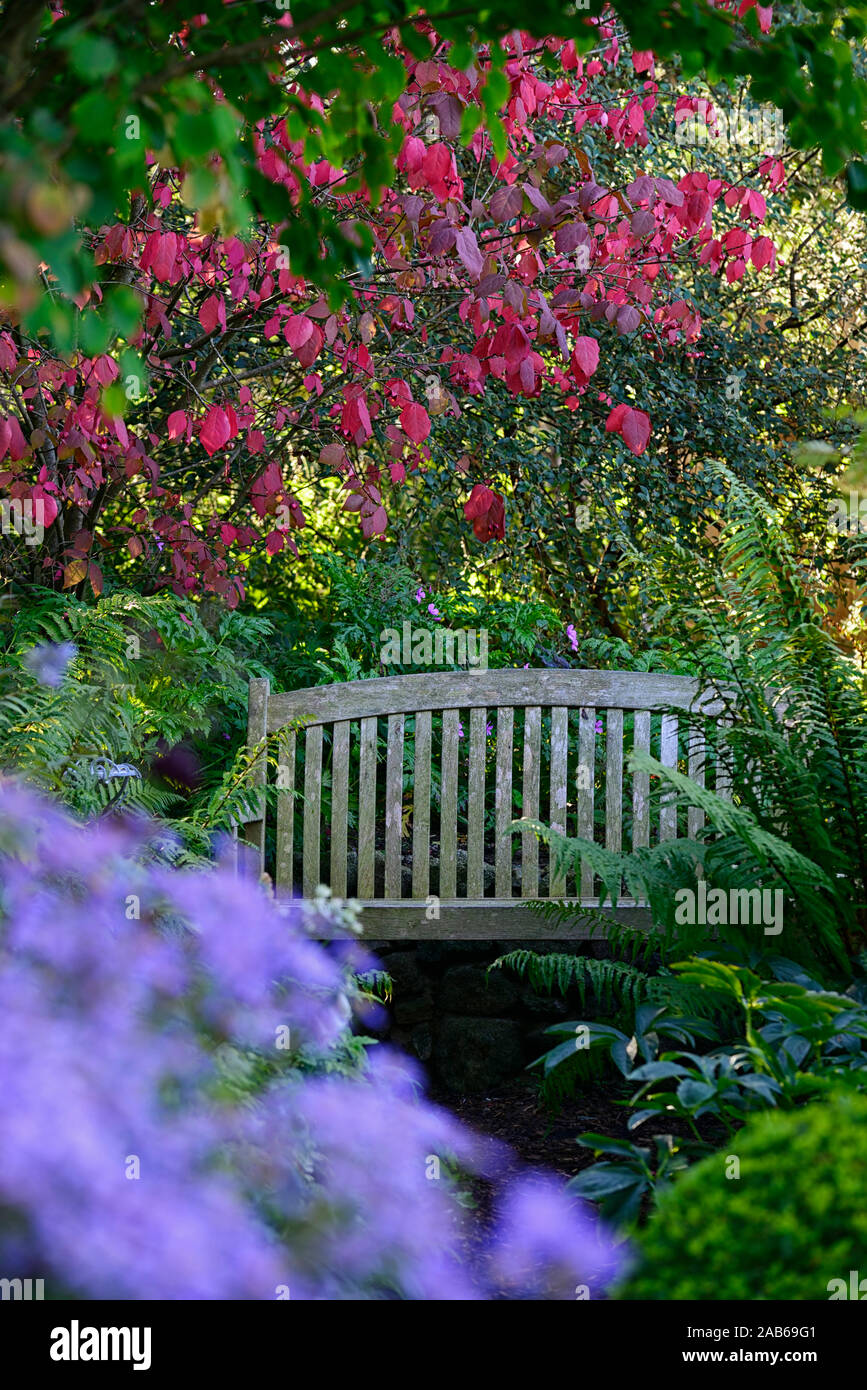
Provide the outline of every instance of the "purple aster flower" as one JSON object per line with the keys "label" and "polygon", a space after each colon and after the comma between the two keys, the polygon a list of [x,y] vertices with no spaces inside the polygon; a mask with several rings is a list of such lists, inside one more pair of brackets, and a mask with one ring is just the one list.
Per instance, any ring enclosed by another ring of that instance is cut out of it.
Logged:
{"label": "purple aster flower", "polygon": [[575,627],[571,624],[568,624],[565,629],[566,635],[569,640],[573,652],[577,652],[579,648],[578,637]]}
{"label": "purple aster flower", "polygon": [[78,649],[72,642],[44,643],[29,649],[24,656],[24,663],[42,685],[58,688],[62,683],[70,663],[78,654]]}
{"label": "purple aster flower", "polygon": [[625,1264],[625,1250],[618,1251],[578,1201],[570,1203],[561,1186],[547,1177],[535,1175],[515,1184],[509,1191],[499,1213],[499,1230],[491,1252],[493,1270],[506,1287],[516,1292],[518,1297],[535,1297],[569,1299],[584,1297],[608,1284],[622,1272]]}
{"label": "purple aster flower", "polygon": [[420,603],[420,602],[424,600],[426,596],[425,590],[421,587],[419,587],[415,594],[416,601]]}
{"label": "purple aster flower", "polygon": [[[483,1144],[425,1097],[418,1064],[385,1048],[375,1050],[361,1075],[334,1074],[351,1014],[349,980],[376,964],[359,942],[314,942],[292,903],[273,904],[257,884],[219,869],[182,872],[147,861],[148,827],[129,822],[80,826],[9,781],[0,786],[0,1134],[0,1266],[12,1277],[45,1276],[48,1294],[100,1299],[275,1299],[288,1289],[291,1299],[480,1299],[506,1292],[521,1297],[606,1277],[617,1268],[605,1238],[557,1184],[508,1192],[510,1168],[501,1149]],[[503,1192],[503,1221],[489,1253],[461,1235],[462,1214],[448,1176],[454,1164],[489,1177]]]}

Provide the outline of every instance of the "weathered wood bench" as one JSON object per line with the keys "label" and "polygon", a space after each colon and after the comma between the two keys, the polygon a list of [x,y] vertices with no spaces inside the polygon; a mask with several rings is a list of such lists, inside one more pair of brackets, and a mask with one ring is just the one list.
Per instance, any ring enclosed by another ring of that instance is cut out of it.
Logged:
{"label": "weathered wood bench", "polygon": [[[701,781],[712,768],[717,791],[729,794],[727,773],[715,757],[714,727],[726,722],[724,702],[693,680],[664,674],[555,669],[498,670],[401,675],[271,694],[266,679],[250,682],[248,730],[255,786],[266,787],[270,773],[262,740],[276,736],[276,835],[272,861],[265,812],[243,829],[260,872],[271,865],[277,894],[311,897],[321,881],[338,897],[354,896],[362,902],[364,935],[377,938],[491,939],[551,936],[552,929],[529,903],[549,898],[576,904],[575,937],[589,934],[578,908],[598,907],[597,881],[585,860],[576,879],[558,872],[534,834],[509,830],[513,819],[524,815],[619,850],[695,834],[703,822],[699,809],[679,810],[671,795],[654,804],[648,772],[625,772],[625,755],[632,749],[650,751],[667,767],[679,766]],[[640,903],[619,901],[616,917],[646,927],[649,915]]]}

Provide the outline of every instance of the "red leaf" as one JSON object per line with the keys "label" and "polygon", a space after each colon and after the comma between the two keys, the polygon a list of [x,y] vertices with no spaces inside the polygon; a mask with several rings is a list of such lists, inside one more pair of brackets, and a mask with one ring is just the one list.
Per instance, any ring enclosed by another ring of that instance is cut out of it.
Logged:
{"label": "red leaf", "polygon": [[580,385],[584,385],[597,369],[599,361],[599,344],[597,339],[592,337],[579,337],[575,339],[571,362],[573,375]]}
{"label": "red leaf", "polygon": [[28,446],[20,427],[17,417],[11,416],[4,420],[0,420],[0,459],[4,458],[8,450],[12,461],[18,461],[26,454]]}
{"label": "red leaf", "polygon": [[212,333],[218,325],[225,327],[226,321],[224,301],[220,295],[212,294],[201,306],[198,313],[199,322],[206,333]]}
{"label": "red leaf", "polygon": [[284,325],[284,336],[288,344],[294,351],[303,346],[311,336],[314,330],[314,323],[305,314],[291,316]]}
{"label": "red leaf", "polygon": [[201,425],[199,435],[200,440],[208,455],[212,456],[229,441],[231,434],[230,423],[225,411],[220,407],[215,405],[210,410]]}
{"label": "red leaf", "polygon": [[414,443],[420,444],[429,436],[431,428],[431,422],[426,410],[419,404],[412,402],[404,407],[400,415],[400,425],[404,431]]}
{"label": "red leaf", "polygon": [[467,519],[472,521],[474,533],[478,539],[484,542],[495,538],[502,539],[505,534],[505,502],[502,496],[496,493],[488,485],[478,484],[473,487],[470,497],[464,505],[464,512]]}
{"label": "red leaf", "polygon": [[174,232],[159,234],[158,246],[152,260],[151,268],[157,280],[169,281],[172,275],[177,254],[178,238]]}
{"label": "red leaf", "polygon": [[367,538],[384,533],[387,527],[387,514],[384,507],[378,506],[368,513],[361,513],[361,533]]}
{"label": "red leaf", "polygon": [[304,343],[299,347],[295,349],[295,354],[299,362],[303,367],[310,368],[321,350],[325,340],[322,330],[314,323],[312,332]]}
{"label": "red leaf", "polygon": [[178,438],[186,432],[188,422],[186,414],[183,410],[177,410],[168,417],[167,427],[169,440],[172,441]]}
{"label": "red leaf", "polygon": [[491,506],[495,495],[491,488],[481,484],[476,484],[471,491],[470,497],[464,505],[465,516],[468,520],[472,520],[487,513]]}
{"label": "red leaf", "polygon": [[622,420],[621,431],[622,436],[629,449],[636,455],[640,455],[644,452],[650,436],[651,428],[651,421],[645,412],[639,410],[627,408]]}
{"label": "red leaf", "polygon": [[769,237],[761,236],[753,244],[751,252],[751,260],[756,269],[761,269],[768,265],[773,268],[775,261],[775,246]]}

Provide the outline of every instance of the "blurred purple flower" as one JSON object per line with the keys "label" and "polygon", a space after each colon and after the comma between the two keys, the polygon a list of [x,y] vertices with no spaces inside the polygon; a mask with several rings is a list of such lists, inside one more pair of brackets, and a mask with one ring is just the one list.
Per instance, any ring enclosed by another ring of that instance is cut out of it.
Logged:
{"label": "blurred purple flower", "polygon": [[425,590],[421,586],[416,590],[415,597],[417,602],[420,602],[424,600],[426,596]]}
{"label": "blurred purple flower", "polygon": [[78,648],[71,642],[45,643],[31,648],[24,654],[23,662],[41,684],[54,688],[59,687],[62,683],[69,665],[78,654]]}
{"label": "blurred purple flower", "polygon": [[566,1203],[561,1185],[546,1177],[533,1176],[520,1181],[511,1188],[499,1212],[500,1226],[491,1253],[493,1268],[505,1284],[519,1291],[519,1296],[576,1298],[576,1286],[590,1286],[598,1281],[611,1282],[624,1268],[626,1250],[615,1248],[579,1202]]}
{"label": "blurred purple flower", "polygon": [[579,648],[578,637],[574,625],[568,624],[565,629],[566,635],[569,640],[571,647],[574,652],[577,652]]}
{"label": "blurred purple flower", "polygon": [[[98,1299],[274,1299],[285,1285],[293,1299],[474,1299],[490,1297],[506,1283],[517,1296],[605,1270],[605,1244],[555,1183],[543,1195],[505,1197],[505,1224],[488,1256],[474,1241],[461,1251],[461,1216],[448,1179],[449,1164],[502,1177],[505,1162],[424,1097],[416,1064],[382,1047],[359,1077],[329,1074],[325,1061],[347,1037],[349,974],[375,964],[357,941],[320,944],[307,936],[295,907],[271,902],[256,884],[223,871],[189,872],[144,862],[145,832],[129,823],[76,824],[8,781],[0,787],[0,1134],[0,1208],[11,1217],[0,1225],[0,1267],[45,1276],[49,1292]],[[238,1077],[256,1079],[238,1091]]]}

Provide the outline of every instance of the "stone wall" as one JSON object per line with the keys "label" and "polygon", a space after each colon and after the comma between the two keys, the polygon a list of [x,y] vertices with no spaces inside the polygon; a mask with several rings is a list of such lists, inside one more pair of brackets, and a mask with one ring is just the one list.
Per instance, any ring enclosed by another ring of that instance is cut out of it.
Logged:
{"label": "stone wall", "polygon": [[496,970],[488,973],[486,967],[501,955],[524,946],[537,951],[607,954],[606,943],[569,943],[554,939],[545,941],[368,943],[394,982],[389,1027],[380,1035],[422,1061],[435,1085],[456,1094],[490,1089],[520,1074],[527,1065],[553,1043],[542,1034],[545,1027],[561,1018],[583,1018],[578,997],[563,999],[558,995],[538,994],[510,971]]}

